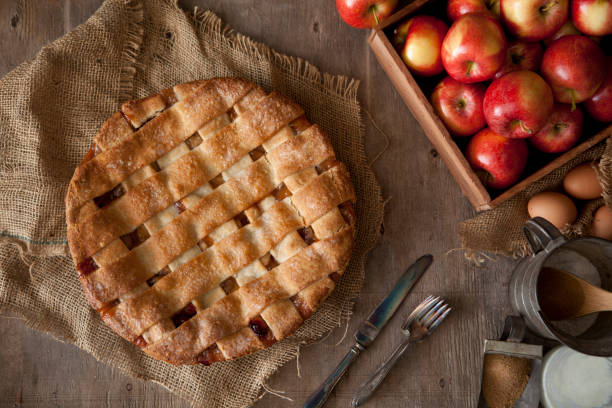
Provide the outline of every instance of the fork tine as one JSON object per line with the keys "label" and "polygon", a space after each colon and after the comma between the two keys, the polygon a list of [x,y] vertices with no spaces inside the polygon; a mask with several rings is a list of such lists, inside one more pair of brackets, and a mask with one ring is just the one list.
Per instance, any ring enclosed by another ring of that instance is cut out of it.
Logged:
{"label": "fork tine", "polygon": [[439,297],[431,295],[429,295],[426,299],[419,304],[411,313],[406,320],[402,326],[402,329],[406,329],[415,319],[420,319],[421,316],[428,311],[431,305],[439,300]]}
{"label": "fork tine", "polygon": [[430,295],[422,302],[416,307],[410,315],[410,317],[414,318],[418,318],[422,313],[422,312],[428,308],[430,304],[436,301],[436,297],[431,295]]}
{"label": "fork tine", "polygon": [[436,309],[434,313],[430,313],[426,318],[424,318],[420,321],[424,326],[428,327],[442,314],[449,308],[448,304],[443,303],[443,301],[439,303],[442,306]]}
{"label": "fork tine", "polygon": [[444,305],[444,299],[439,299],[429,310],[429,311],[420,318],[419,321],[423,324],[436,312]]}
{"label": "fork tine", "polygon": [[438,302],[440,298],[438,296],[434,296],[427,302],[422,304],[422,307],[418,314],[417,319],[421,319],[423,315],[424,315]]}
{"label": "fork tine", "polygon": [[418,311],[417,312],[414,317],[414,320],[420,320],[436,303],[439,299],[438,297],[432,297],[430,300],[421,304]]}
{"label": "fork tine", "polygon": [[452,308],[449,307],[446,311],[435,320],[429,328],[428,330],[431,332],[431,331],[435,330],[440,323],[445,319],[450,312],[451,312]]}

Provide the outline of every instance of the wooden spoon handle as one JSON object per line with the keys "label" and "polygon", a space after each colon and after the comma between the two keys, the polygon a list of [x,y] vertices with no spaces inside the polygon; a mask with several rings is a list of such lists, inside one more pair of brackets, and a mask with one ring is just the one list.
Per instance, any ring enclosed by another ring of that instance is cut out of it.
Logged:
{"label": "wooden spoon handle", "polygon": [[612,293],[604,289],[595,287],[591,287],[588,293],[585,293],[586,295],[582,306],[577,316],[581,316],[587,314],[598,312],[608,311],[612,311]]}

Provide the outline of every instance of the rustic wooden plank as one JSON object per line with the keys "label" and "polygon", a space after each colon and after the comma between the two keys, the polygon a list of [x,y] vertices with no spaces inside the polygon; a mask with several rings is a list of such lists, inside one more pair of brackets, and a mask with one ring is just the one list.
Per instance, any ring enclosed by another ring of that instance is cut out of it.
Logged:
{"label": "rustic wooden plank", "polygon": [[98,407],[111,407],[122,405],[168,407],[189,407],[187,403],[156,384],[146,382],[124,376],[118,371],[98,362],[95,358],[72,345],[59,342],[48,336],[25,327],[21,321],[16,318],[2,318],[0,322],[0,336],[3,340],[0,356],[0,388],[2,395],[0,406],[6,405],[29,407],[77,407],[81,406]]}
{"label": "rustic wooden plank", "polygon": [[[183,0],[178,3],[187,10],[195,6],[212,9],[237,30],[284,53],[305,58],[324,71],[349,75],[361,79],[360,100],[390,139],[391,146],[373,166],[382,186],[384,195],[391,198],[386,210],[384,237],[368,258],[364,289],[356,304],[346,337],[341,342],[346,327],[336,328],[329,337],[302,349],[300,358],[301,378],[297,376],[295,361],[290,362],[269,379],[268,387],[286,392],[292,403],[272,395],[265,395],[256,407],[298,407],[329,373],[348,348],[357,325],[391,288],[396,277],[417,257],[427,251],[435,255],[435,263],[407,300],[406,304],[373,346],[356,363],[329,401],[328,407],[347,407],[356,389],[400,340],[399,327],[410,309],[429,293],[446,296],[456,309],[448,320],[428,341],[417,346],[402,359],[368,406],[389,408],[410,406],[429,407],[475,406],[479,384],[480,354],[484,338],[495,338],[509,309],[506,292],[513,261],[504,259],[487,269],[480,269],[467,262],[459,251],[448,251],[459,247],[458,222],[475,213],[419,126],[368,48],[367,32],[347,27],[336,14],[334,2],[326,0],[303,2],[277,0],[264,7],[252,0]],[[188,406],[161,387],[124,376],[71,345],[59,343],[45,335],[25,328],[19,320],[1,319],[0,336],[8,346],[0,348],[0,386],[6,405],[41,406]],[[37,30],[21,41],[10,24],[16,5],[0,1],[0,74],[4,74],[23,60],[32,56],[42,46],[83,21],[101,4],[101,0],[58,0],[41,9],[57,17],[49,18],[42,10],[30,18]],[[366,146],[370,158],[386,146],[384,139],[365,116],[367,132]]]}
{"label": "rustic wooden plank", "polygon": [[[0,1],[0,74],[4,74],[22,62],[33,57],[43,45],[60,36],[63,32],[62,0],[51,0],[47,2],[40,2],[36,15],[22,13],[24,5],[20,0]],[[45,24],[41,24],[43,15],[45,19]]]}

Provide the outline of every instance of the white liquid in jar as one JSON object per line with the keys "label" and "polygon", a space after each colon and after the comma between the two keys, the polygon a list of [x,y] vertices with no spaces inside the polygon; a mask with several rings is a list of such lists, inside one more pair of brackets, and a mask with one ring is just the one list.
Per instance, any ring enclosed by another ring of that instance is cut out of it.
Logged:
{"label": "white liquid in jar", "polygon": [[542,379],[542,402],[546,408],[589,408],[612,407],[612,358],[596,357],[583,354],[564,346],[560,346],[551,351],[545,358]]}

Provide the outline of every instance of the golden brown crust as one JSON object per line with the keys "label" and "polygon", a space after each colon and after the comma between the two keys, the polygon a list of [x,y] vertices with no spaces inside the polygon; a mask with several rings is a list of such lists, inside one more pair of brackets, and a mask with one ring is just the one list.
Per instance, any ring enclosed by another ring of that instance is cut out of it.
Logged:
{"label": "golden brown crust", "polygon": [[205,83],[196,89],[188,96],[163,112],[121,143],[102,153],[77,168],[69,185],[67,196],[67,208],[79,207],[88,201],[110,190],[138,169],[154,161],[193,134],[205,124],[226,111],[251,89],[252,85],[246,81],[222,79]]}
{"label": "golden brown crust", "polygon": [[311,224],[324,215],[343,202],[355,200],[355,193],[350,179],[350,175],[343,164],[339,163],[310,182],[300,190],[293,194],[292,201],[300,213],[304,218],[307,225]]}
{"label": "golden brown crust", "polygon": [[222,78],[182,84],[142,99],[126,102],[114,113],[95,136],[92,151],[76,170],[65,197],[69,244],[87,300],[114,331],[143,348],[150,355],[174,364],[208,363],[208,349],[213,361],[234,358],[260,350],[292,334],[317,308],[335,287],[335,279],[343,272],[349,260],[354,236],[354,216],[343,207],[356,199],[346,167],[335,160],[333,149],[324,131],[304,119],[303,110],[289,99],[240,79]]}
{"label": "golden brown crust", "polygon": [[302,170],[306,167],[312,167],[334,156],[333,149],[327,137],[317,125],[313,125],[301,133],[297,135],[268,153],[267,157],[270,162],[275,168],[279,178],[283,179]]}
{"label": "golden brown crust", "polygon": [[117,111],[104,123],[94,138],[95,144],[101,148],[107,150],[125,140],[134,133],[133,129],[125,119],[121,112],[122,111]]}
{"label": "golden brown crust", "polygon": [[164,99],[161,94],[157,94],[138,100],[129,101],[123,104],[120,110],[134,128],[139,128],[148,120],[164,110],[166,106]]}
{"label": "golden brown crust", "polygon": [[[74,248],[72,254],[78,263],[120,236],[129,232],[153,216],[193,191],[219,174],[279,130],[279,123],[286,123],[302,114],[301,108],[287,102],[284,97],[272,94],[237,121],[235,126],[226,126],[217,133],[206,139],[193,150],[185,154],[161,171],[145,180],[106,207],[98,210],[87,218],[83,217],[74,221],[72,228],[78,230],[69,232],[83,237]],[[254,131],[261,115],[270,119],[275,118],[276,125]],[[271,107],[283,102],[286,109],[269,112]],[[297,161],[298,165],[303,162]]]}
{"label": "golden brown crust", "polygon": [[118,305],[112,320],[122,321],[120,326],[130,330],[123,336],[132,339],[137,337],[156,322],[177,312],[198,295],[210,291],[224,280],[263,256],[289,232],[302,226],[302,220],[287,202],[278,202],[254,222],[234,232],[183,265],[172,273],[165,276],[146,292]]}
{"label": "golden brown crust", "polygon": [[267,323],[276,340],[281,340],[287,337],[300,327],[303,322],[303,320],[298,311],[294,306],[292,302],[288,300],[281,300],[281,301],[274,303],[266,308],[261,312],[261,316]]}
{"label": "golden brown crust", "polygon": [[240,288],[203,311],[160,340],[146,347],[145,351],[159,359],[170,361],[174,358],[178,364],[190,364],[195,362],[196,356],[219,339],[231,334],[276,301],[287,299],[333,272],[343,269],[348,261],[348,255],[335,259],[329,259],[330,254],[349,254],[352,246],[353,234],[351,226],[332,238],[317,242],[305,248],[288,261],[279,265],[261,278],[255,280]]}

